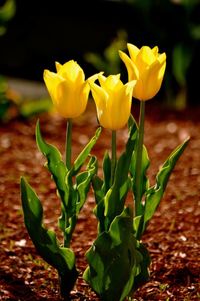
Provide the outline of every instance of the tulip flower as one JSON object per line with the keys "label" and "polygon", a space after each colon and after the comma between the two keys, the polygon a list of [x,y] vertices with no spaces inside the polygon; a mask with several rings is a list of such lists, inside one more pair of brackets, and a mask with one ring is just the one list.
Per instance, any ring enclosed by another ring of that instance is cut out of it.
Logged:
{"label": "tulip flower", "polygon": [[44,80],[49,93],[52,99],[54,105],[56,109],[60,115],[66,118],[74,118],[79,116],[85,111],[87,104],[90,88],[88,82],[89,81],[85,81],[85,76],[83,71],[81,67],[73,60],[71,60],[62,65],[56,62],[56,67],[57,73],[51,72],[48,70],[44,70]]}
{"label": "tulip flower", "polygon": [[166,53],[159,54],[157,45],[152,50],[149,46],[144,46],[140,49],[133,45],[129,43],[127,45],[129,51],[130,57],[122,51],[119,51],[119,54],[122,60],[125,64],[128,72],[129,81],[133,80],[137,80],[137,83],[133,91],[133,97],[140,100],[140,101],[144,101],[148,100],[152,98],[157,94],[160,89],[164,74],[166,66]]}
{"label": "tulip flower", "polygon": [[124,127],[128,120],[131,112],[131,107],[132,95],[133,91],[136,81],[131,81],[124,85],[120,79],[120,74],[116,75],[111,75],[106,78],[106,77],[99,73],[98,78],[100,86],[94,83],[94,76],[90,82],[91,90],[96,106],[98,119],[101,125],[105,128],[112,130],[112,145],[111,168],[111,180],[113,184],[117,159],[116,156],[116,130]]}
{"label": "tulip flower", "polygon": [[133,97],[141,101],[140,106],[139,128],[138,139],[136,154],[136,162],[135,181],[136,185],[135,204],[135,211],[136,215],[141,213],[141,209],[142,187],[141,185],[142,179],[141,180],[142,175],[141,171],[143,146],[144,127],[145,105],[145,101],[151,99],[157,94],[160,89],[164,74],[166,66],[166,53],[159,54],[157,45],[152,50],[149,46],[144,46],[140,49],[133,45],[129,43],[127,45],[130,56],[119,50],[119,54],[123,62],[125,63],[128,73],[129,80],[137,80],[136,86],[133,91]]}
{"label": "tulip flower", "polygon": [[106,78],[106,77],[99,73],[98,77],[101,87],[93,82],[95,81],[90,81],[90,85],[92,94],[96,105],[97,110],[97,114],[100,124],[105,128],[110,129],[114,131],[124,127],[127,122],[130,115],[133,89],[137,81],[131,81],[124,85],[120,79],[120,74],[116,75],[111,75]]}

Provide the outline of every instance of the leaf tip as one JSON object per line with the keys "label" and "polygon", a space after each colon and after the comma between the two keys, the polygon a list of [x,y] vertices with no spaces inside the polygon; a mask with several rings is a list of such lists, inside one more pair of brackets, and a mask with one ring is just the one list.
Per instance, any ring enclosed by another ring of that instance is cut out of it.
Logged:
{"label": "leaf tip", "polygon": [[20,185],[21,189],[25,188],[26,185],[26,181],[24,177],[22,175],[20,178]]}

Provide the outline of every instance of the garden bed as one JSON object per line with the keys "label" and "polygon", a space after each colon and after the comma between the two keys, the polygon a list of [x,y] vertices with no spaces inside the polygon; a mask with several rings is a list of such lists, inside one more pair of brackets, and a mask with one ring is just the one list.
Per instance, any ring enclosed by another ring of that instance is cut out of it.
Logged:
{"label": "garden bed", "polygon": [[[152,185],[156,174],[159,167],[174,148],[190,135],[191,141],[178,162],[171,177],[164,197],[160,206],[143,237],[143,241],[147,247],[152,258],[150,280],[135,293],[135,299],[139,301],[146,300],[178,300],[200,300],[200,158],[200,108],[190,109],[180,112],[173,112],[160,107],[156,101],[147,102],[145,129],[145,143],[148,149],[151,162],[149,174]],[[49,173],[44,166],[45,160],[38,150],[35,141],[35,125],[38,117],[27,120],[15,118],[8,123],[1,124],[0,131],[0,236],[1,240],[0,261],[0,300],[59,300],[58,284],[56,271],[44,262],[37,254],[24,226],[21,205],[19,184],[21,175],[25,177],[36,190],[43,204],[45,216],[44,224],[58,232],[57,219],[60,214],[60,204],[55,191],[55,184],[51,181]],[[71,295],[71,300],[99,300],[82,279],[82,273],[87,265],[84,255],[95,239],[97,222],[92,211],[94,207],[94,200],[91,190],[86,204],[82,210],[76,230],[73,237],[72,247],[77,257],[77,264],[80,274],[77,284]],[[81,117],[74,121],[73,136],[73,157],[75,158],[93,134],[97,126],[96,117],[93,104],[91,103],[86,113]],[[41,130],[46,140],[55,145],[64,153],[65,130],[66,122],[62,117],[45,113],[40,116]],[[92,153],[102,159],[105,149],[110,147],[110,131],[104,130]],[[122,151],[127,135],[126,128],[118,133],[118,153]],[[138,116],[138,108],[133,106]]]}

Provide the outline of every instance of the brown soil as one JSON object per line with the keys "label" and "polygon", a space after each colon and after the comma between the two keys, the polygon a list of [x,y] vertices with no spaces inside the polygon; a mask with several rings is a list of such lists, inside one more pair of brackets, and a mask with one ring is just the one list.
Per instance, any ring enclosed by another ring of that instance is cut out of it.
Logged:
{"label": "brown soil", "polygon": [[[191,138],[189,145],[180,159],[170,179],[165,195],[157,212],[151,221],[143,239],[151,255],[152,260],[150,281],[140,288],[134,296],[136,300],[179,300],[200,300],[200,176],[200,107],[182,112],[170,112],[157,106],[156,102],[148,102],[147,107],[145,129],[145,143],[148,149],[151,162],[149,173],[150,180],[153,185],[156,172],[161,164],[173,149],[190,134]],[[35,132],[36,117],[28,120],[15,119],[6,124],[1,124],[0,129],[0,234],[1,241],[0,258],[0,300],[59,300],[57,275],[55,270],[46,264],[37,254],[24,226],[21,207],[19,186],[20,176],[24,176],[36,190],[44,206],[45,218],[45,225],[58,231],[57,226],[57,219],[60,213],[60,206],[55,191],[55,185],[51,180],[48,172],[43,165],[45,160],[37,149],[35,141]],[[77,227],[73,237],[72,247],[77,255],[77,263],[80,274],[77,284],[71,295],[71,300],[99,300],[81,277],[86,265],[84,254],[95,239],[97,222],[93,214],[94,202],[92,192],[90,192],[87,202],[81,213]],[[73,158],[77,155],[94,132],[97,126],[95,114],[91,108],[82,117],[74,121],[73,136]],[[45,114],[40,116],[42,133],[47,141],[56,145],[64,154],[65,128],[65,120],[56,115]],[[110,148],[110,131],[104,130],[93,152],[101,159],[105,150]],[[127,134],[126,128],[118,133],[118,152],[122,151]],[[137,114],[138,108],[134,108]]]}

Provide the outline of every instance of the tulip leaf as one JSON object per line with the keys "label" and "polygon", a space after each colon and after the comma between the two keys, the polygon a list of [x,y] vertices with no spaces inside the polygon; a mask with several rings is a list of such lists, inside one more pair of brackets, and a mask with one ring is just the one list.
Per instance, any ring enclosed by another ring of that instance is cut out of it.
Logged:
{"label": "tulip leaf", "polygon": [[149,277],[149,268],[151,261],[151,259],[148,251],[146,247],[140,242],[138,242],[137,249],[140,253],[142,255],[142,259],[140,263],[140,270],[138,274],[136,276],[134,280],[133,286],[132,287],[132,291],[136,291],[136,289],[140,287],[147,281],[148,281]]}
{"label": "tulip leaf", "polygon": [[126,149],[124,153],[120,157],[117,162],[116,166],[116,170],[114,178],[114,182],[112,186],[110,181],[111,175],[111,160],[107,152],[105,153],[103,163],[103,167],[104,179],[103,181],[96,176],[93,179],[93,189],[94,189],[97,206],[95,207],[94,212],[97,217],[99,221],[99,232],[104,231],[108,229],[114,217],[118,215],[123,211],[125,199],[127,194],[130,187],[130,180],[128,175],[130,162],[133,150],[135,146],[135,142],[137,137],[137,126],[133,117],[129,117],[129,136],[128,140],[126,144]]}
{"label": "tulip leaf", "polygon": [[39,149],[43,154],[43,155],[47,157],[48,162],[48,167],[51,172],[52,165],[59,163],[61,161],[62,157],[58,149],[54,146],[50,144],[47,144],[44,140],[41,133],[40,128],[40,124],[38,119],[36,126],[36,139],[37,145]]}
{"label": "tulip leaf", "polygon": [[43,225],[43,211],[41,203],[34,191],[28,183],[22,177],[21,182],[21,193],[22,205],[24,216],[24,221],[29,234],[40,256],[48,263],[58,270],[61,282],[61,293],[64,295],[69,293],[73,287],[78,276],[78,273],[75,266],[75,256],[72,250],[68,248],[61,247],[56,237],[55,232],[51,230],[47,230]]}
{"label": "tulip leaf", "polygon": [[[142,190],[142,196],[149,187],[149,183],[148,179],[146,175],[147,170],[149,166],[150,162],[148,155],[148,153],[146,148],[143,144],[142,158],[141,175],[141,180],[142,184],[143,184],[141,188]],[[136,151],[134,151],[132,157],[130,167],[130,172],[133,179],[133,184],[134,182],[135,184],[135,179],[136,161]],[[136,190],[134,183],[133,185],[133,191],[135,192]]]}
{"label": "tulip leaf", "polygon": [[143,229],[144,219],[144,215],[139,215],[141,216],[135,216],[133,220],[133,226],[134,234],[137,239],[140,239]]}
{"label": "tulip leaf", "polygon": [[[116,183],[107,193],[104,199],[104,204],[105,208],[104,210],[105,222],[104,220],[106,230],[109,228],[110,224],[114,218],[122,212],[126,198],[128,192],[130,187],[130,183],[129,179],[126,179],[126,177],[125,173],[120,175],[123,177],[122,181],[119,180],[114,183]],[[121,160],[121,166],[125,165],[125,160]]]}
{"label": "tulip leaf", "polygon": [[95,175],[94,176],[92,179],[92,184],[95,196],[95,199],[97,205],[102,199],[103,199],[104,195],[103,185],[104,183],[102,179],[99,176]]}
{"label": "tulip leaf", "polygon": [[158,173],[156,178],[156,182],[155,186],[151,187],[146,193],[145,209],[144,214],[144,222],[143,233],[148,223],[148,222],[153,216],[161,200],[168,182],[170,175],[174,168],[176,163],[181,155],[185,149],[189,141],[189,139],[187,139],[173,151],[163,165]]}
{"label": "tulip leaf", "polygon": [[137,247],[138,243],[132,232],[132,216],[130,216],[128,211],[126,208],[120,215],[115,217],[111,224],[108,232],[104,232],[100,234],[86,254],[87,261],[89,262],[89,266],[85,271],[83,277],[91,286],[95,292],[99,295],[102,300],[107,301],[115,301],[124,300],[131,290],[133,286],[135,276],[139,275],[140,267],[140,263],[142,259],[142,255],[138,252]]}
{"label": "tulip leaf", "polygon": [[107,193],[104,199],[105,203],[105,208],[106,224],[109,226],[115,216],[119,215],[123,210],[126,197],[127,194],[130,187],[130,181],[128,176],[131,159],[132,154],[135,147],[135,144],[137,136],[137,127],[135,123],[133,121],[129,134],[129,138],[126,145],[126,149],[125,151],[120,157],[117,162],[115,175],[114,179],[114,183],[113,185]]}
{"label": "tulip leaf", "polygon": [[110,188],[111,182],[111,160],[107,151],[105,153],[103,161],[103,168],[104,180],[102,180],[97,176],[94,177],[92,181],[93,189],[94,190],[96,203],[98,206],[95,207],[94,212],[97,217],[98,217],[99,221],[99,231],[101,232],[105,230],[104,219],[104,213],[105,209],[104,198],[106,194]]}
{"label": "tulip leaf", "polygon": [[36,127],[36,141],[39,149],[47,159],[47,164],[48,168],[52,175],[57,187],[59,195],[62,201],[63,205],[66,211],[68,209],[69,197],[70,194],[68,185],[66,185],[66,179],[68,171],[67,168],[62,160],[61,155],[57,148],[54,146],[50,144],[46,143],[42,137],[40,129],[39,121],[38,120]]}
{"label": "tulip leaf", "polygon": [[93,177],[96,173],[97,167],[97,161],[96,157],[92,156],[90,159],[90,160],[87,167],[86,166],[86,171],[83,172],[76,177],[77,183],[77,189],[79,196],[78,202],[76,205],[76,215],[77,213],[77,216],[85,202],[90,186],[91,181]]}
{"label": "tulip leaf", "polygon": [[[96,173],[97,165],[97,161],[96,157],[92,156],[89,161],[85,171],[84,171],[80,173],[76,176],[76,183],[73,187],[71,186],[71,190],[69,200],[69,210],[67,211],[62,211],[62,214],[59,220],[59,226],[61,229],[65,234],[66,241],[70,244],[70,241],[77,222],[78,215],[84,204],[90,187],[90,185],[92,178]],[[70,185],[68,182],[67,181],[67,185]],[[69,178],[71,172],[69,172]],[[66,226],[66,222],[67,220],[67,224]]]}
{"label": "tulip leaf", "polygon": [[[141,188],[140,186],[141,192],[141,201],[145,192],[148,190],[149,186],[149,181],[146,175],[146,173],[150,163],[147,150],[145,146],[143,145],[142,155],[142,159],[141,170],[140,178]],[[135,177],[136,167],[136,151],[134,151],[132,157],[130,167],[130,171],[132,179],[132,183],[133,183],[132,187],[133,193],[136,199],[137,199],[136,195],[137,193]],[[140,214],[143,214],[144,210],[142,203],[140,203]]]}
{"label": "tulip leaf", "polygon": [[64,232],[65,232],[66,222],[65,223],[66,219],[66,212],[64,207],[62,203],[61,204],[61,215],[58,220],[58,225],[61,231]]}
{"label": "tulip leaf", "polygon": [[91,150],[96,143],[101,133],[101,127],[99,127],[96,131],[95,135],[93,136],[89,142],[85,147],[81,153],[79,155],[75,161],[72,169],[73,169],[72,173],[73,175],[77,174],[77,173],[80,169],[89,155]]}
{"label": "tulip leaf", "polygon": [[105,195],[106,193],[109,189],[111,185],[111,160],[109,156],[108,152],[105,152],[104,158],[103,161],[103,168],[104,180],[104,184],[102,188],[104,192]]}
{"label": "tulip leaf", "polygon": [[129,131],[130,131],[132,127],[136,127],[136,130],[138,130],[138,126],[137,123],[132,114],[131,114],[128,120],[128,125]]}
{"label": "tulip leaf", "polygon": [[[77,174],[82,165],[86,159],[89,155],[89,153],[96,142],[101,132],[101,128],[98,128],[95,135],[87,145],[75,162],[71,170],[69,171],[62,160],[60,152],[53,145],[46,143],[42,137],[40,130],[39,121],[36,127],[36,140],[39,148],[42,153],[46,156],[47,160],[47,164],[48,168],[51,173],[56,184],[57,190],[62,202],[61,207],[61,216],[58,223],[60,228],[64,233],[66,241],[69,244],[74,229],[76,224],[78,214],[84,204],[90,185],[92,178],[96,172],[97,167],[95,166],[97,165],[95,157],[91,157],[85,172],[81,172],[78,176]],[[73,185],[73,179],[72,179],[75,174],[76,176],[75,185]]]}

